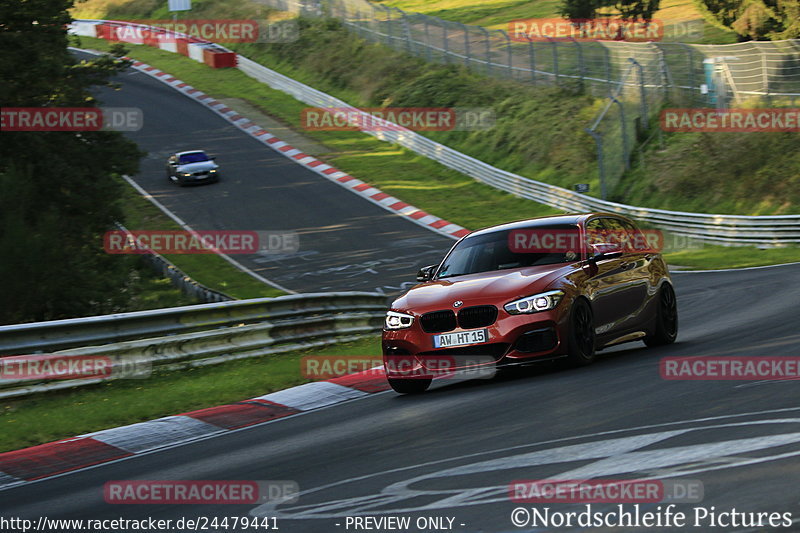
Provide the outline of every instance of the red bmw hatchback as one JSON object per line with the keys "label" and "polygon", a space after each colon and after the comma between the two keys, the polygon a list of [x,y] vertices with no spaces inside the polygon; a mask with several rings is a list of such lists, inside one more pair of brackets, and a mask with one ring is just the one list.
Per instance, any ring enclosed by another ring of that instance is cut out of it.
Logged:
{"label": "red bmw hatchback", "polygon": [[576,366],[593,362],[596,351],[619,343],[642,340],[649,346],[671,343],[676,339],[678,326],[676,297],[666,265],[659,252],[659,233],[641,231],[630,219],[614,214],[595,213],[546,217],[505,224],[476,231],[458,241],[439,264],[421,269],[416,280],[421,282],[393,302],[385,320],[382,345],[387,376],[392,389],[401,393],[423,393],[435,377],[466,369],[520,365],[563,357]]}

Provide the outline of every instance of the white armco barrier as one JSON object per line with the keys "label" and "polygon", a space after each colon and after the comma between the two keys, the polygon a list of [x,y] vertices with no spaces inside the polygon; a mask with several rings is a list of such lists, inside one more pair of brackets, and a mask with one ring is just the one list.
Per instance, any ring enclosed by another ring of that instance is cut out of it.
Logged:
{"label": "white armco barrier", "polygon": [[174,53],[177,53],[177,47],[176,38],[173,34],[165,35],[167,34],[158,37],[158,46],[160,49]]}
{"label": "white armco barrier", "polygon": [[203,50],[209,45],[206,43],[190,43],[188,45],[189,57],[199,62],[204,62],[204,55]]}
{"label": "white armco barrier", "polygon": [[76,21],[72,23],[70,33],[81,36],[92,37],[97,37],[97,33],[96,29],[100,22],[88,21]]}
{"label": "white armco barrier", "polygon": [[144,36],[148,29],[147,27],[135,25],[118,25],[116,31],[116,36],[119,41],[139,45],[144,44]]}

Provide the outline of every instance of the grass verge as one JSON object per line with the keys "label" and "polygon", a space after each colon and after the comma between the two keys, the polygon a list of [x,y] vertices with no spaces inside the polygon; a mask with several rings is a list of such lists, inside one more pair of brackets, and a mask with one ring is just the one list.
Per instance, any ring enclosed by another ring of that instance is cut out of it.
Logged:
{"label": "grass verge", "polygon": [[[425,210],[468,228],[473,229],[524,218],[556,213],[554,209],[498,191],[399,147],[379,141],[361,132],[303,131],[299,126],[300,112],[305,106],[291,97],[257,82],[236,70],[213,70],[184,57],[143,46],[132,46],[131,55],[171,74],[217,98],[240,98],[331,149],[322,158],[355,176]],[[695,249],[672,251],[664,255],[670,263],[695,268],[730,268],[800,261],[800,249],[793,247],[771,250],[760,250],[754,247],[739,247],[707,246],[699,250]],[[102,50],[108,49],[108,43],[104,40],[83,38],[85,45]]]}
{"label": "grass verge", "polygon": [[0,404],[0,452],[17,449],[100,430],[243,400],[310,381],[302,376],[300,358],[310,355],[355,356],[380,355],[380,336],[357,341],[304,352],[296,352],[230,362],[212,366],[176,372],[156,372],[148,379],[117,380],[95,385],[11,400],[3,400]]}
{"label": "grass verge", "polygon": [[[199,283],[238,299],[279,296],[286,293],[261,282],[241,271],[216,254],[170,254],[163,256],[186,274]],[[128,230],[181,230],[181,227],[147,199],[126,183],[126,197],[123,207]]]}

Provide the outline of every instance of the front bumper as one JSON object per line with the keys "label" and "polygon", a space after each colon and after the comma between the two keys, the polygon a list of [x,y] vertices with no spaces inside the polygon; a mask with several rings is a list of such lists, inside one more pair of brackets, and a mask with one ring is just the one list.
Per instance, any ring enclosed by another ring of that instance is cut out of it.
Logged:
{"label": "front bumper", "polygon": [[[454,370],[476,369],[483,366],[495,368],[536,362],[565,355],[567,348],[567,318],[562,309],[563,303],[555,309],[527,315],[511,315],[500,309],[496,322],[488,326],[489,342],[466,346],[435,349],[433,342],[434,333],[424,333],[419,320],[415,320],[411,327],[399,330],[383,330],[382,347],[387,376],[391,378],[432,378],[451,375]],[[447,333],[467,331],[459,327]]]}

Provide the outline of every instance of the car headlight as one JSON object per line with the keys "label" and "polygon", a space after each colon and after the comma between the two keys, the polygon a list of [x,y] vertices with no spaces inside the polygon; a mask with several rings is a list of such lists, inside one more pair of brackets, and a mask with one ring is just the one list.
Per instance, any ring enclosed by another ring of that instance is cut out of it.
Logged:
{"label": "car headlight", "polygon": [[210,169],[209,172],[212,173],[216,173],[217,171],[217,169]]}
{"label": "car headlight", "polygon": [[408,328],[412,325],[414,318],[412,315],[392,311],[388,311],[385,320],[385,329],[390,330],[395,330]]}
{"label": "car headlight", "polygon": [[564,296],[564,292],[560,290],[553,290],[519,299],[506,304],[503,308],[510,314],[529,314],[549,310],[555,308]]}
{"label": "car headlight", "polygon": [[187,172],[180,172],[179,174],[182,176],[187,177],[191,176],[191,173]]}

